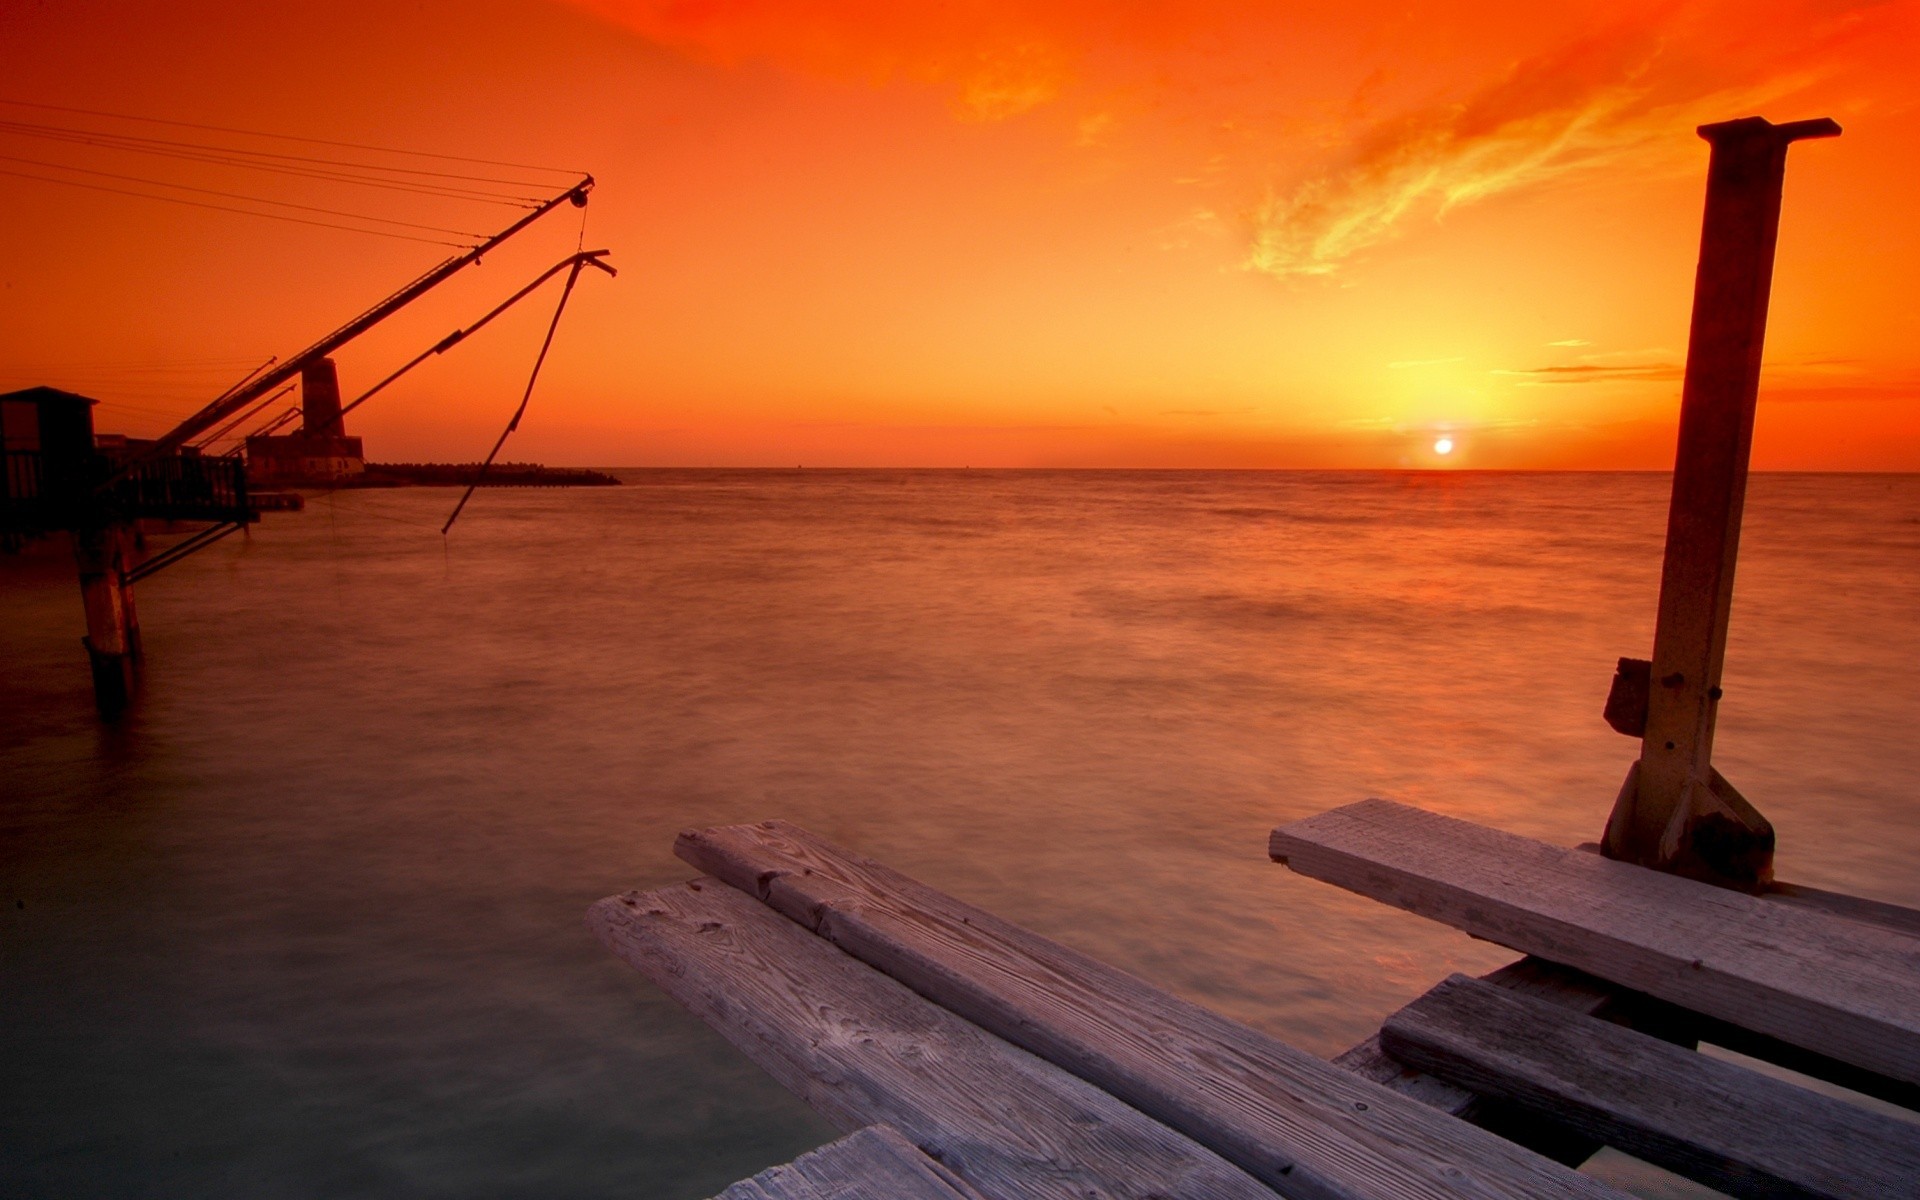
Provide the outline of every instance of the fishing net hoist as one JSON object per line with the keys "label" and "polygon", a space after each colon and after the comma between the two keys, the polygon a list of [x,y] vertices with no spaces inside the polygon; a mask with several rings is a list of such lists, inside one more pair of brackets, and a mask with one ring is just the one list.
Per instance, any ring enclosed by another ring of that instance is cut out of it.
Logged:
{"label": "fishing net hoist", "polygon": [[[524,415],[562,314],[581,274],[589,267],[613,276],[607,250],[580,250],[555,264],[477,320],[447,335],[348,403],[341,404],[330,356],[555,210],[585,207],[595,180],[588,174],[488,238],[437,265],[301,351],[252,374],[155,440],[130,449],[105,446],[94,435],[90,398],[45,386],[0,396],[0,411],[7,434],[4,495],[0,497],[0,530],[11,544],[27,537],[66,531],[72,540],[87,623],[86,645],[99,712],[109,720],[124,711],[134,694],[143,653],[132,585],[259,519],[259,507],[249,493],[246,466],[239,454],[205,455],[200,447],[242,425],[299,383],[320,402],[302,430],[323,440],[342,431],[341,418],[427,360],[457,345],[562,273],[564,286],[518,408],[469,487],[467,497]],[[204,521],[208,527],[155,555],[142,556],[137,531],[141,519]],[[278,416],[251,436],[270,433],[296,414]]]}

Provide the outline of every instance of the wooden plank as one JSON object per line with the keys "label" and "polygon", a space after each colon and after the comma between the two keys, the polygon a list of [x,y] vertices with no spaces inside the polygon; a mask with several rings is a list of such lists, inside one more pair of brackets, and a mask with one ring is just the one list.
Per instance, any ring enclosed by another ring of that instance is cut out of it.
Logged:
{"label": "wooden plank", "polygon": [[[1912,937],[1920,938],[1920,910],[1891,903],[1778,880],[1766,884],[1758,894],[1765,899],[1879,926]],[[1604,850],[1599,842],[1583,842],[1575,846],[1577,850],[1598,854]]]}
{"label": "wooden plank", "polygon": [[[1334,1064],[1457,1117],[1470,1120],[1477,1101],[1476,1094],[1405,1065],[1387,1053],[1377,1032],[1331,1059]],[[1482,977],[1487,982],[1529,994],[1584,1015],[1598,1015],[1617,999],[1620,991],[1591,976],[1529,956],[1505,965]]]}
{"label": "wooden plank", "polygon": [[869,1126],[807,1154],[732,1185],[713,1200],[982,1200],[981,1195],[951,1175],[890,1126]]}
{"label": "wooden plank", "polygon": [[1909,1084],[1920,1082],[1920,941],[1888,930],[1551,845],[1381,800],[1367,800],[1278,828],[1270,841],[1271,856],[1304,874],[1460,928],[1469,934],[1578,969],[1699,1013]]}
{"label": "wooden plank", "polygon": [[1333,1065],[1416,1100],[1426,1106],[1459,1118],[1468,1119],[1478,1098],[1474,1093],[1408,1066],[1388,1054],[1377,1032],[1332,1058]]}
{"label": "wooden plank", "polygon": [[[1567,1166],[1584,1163],[1603,1143],[1498,1098],[1486,1097],[1403,1063],[1387,1052],[1378,1031],[1333,1059],[1334,1064],[1449,1114],[1472,1123]],[[1667,1026],[1666,1013],[1648,1013],[1642,1004],[1649,999],[1563,966],[1527,956],[1480,977],[1488,983],[1524,994],[1571,1012],[1633,1023],[1651,1021],[1658,1027]]]}
{"label": "wooden plank", "polygon": [[1069,1200],[1199,1196],[1236,1200],[1272,1200],[1259,1184],[1212,1153],[1085,1083],[947,1012],[734,889],[709,879],[647,893],[609,897],[591,908],[587,923],[609,948],[709,1024],[835,1124],[849,1130],[877,1122],[891,1125],[968,1186],[1000,1200]]}
{"label": "wooden plank", "polygon": [[1920,1111],[1920,1085],[1912,1084],[1756,1033],[1725,1021],[1702,1019],[1694,1023],[1699,1040],[1910,1109]]}
{"label": "wooden plank", "polygon": [[1303,1197],[1557,1197],[1618,1195],[1592,1180],[1259,1033],[932,889],[782,821],[684,833],[675,850],[695,865],[765,899],[769,905],[956,1013],[1070,1071],[1223,1155],[1283,1195]]}
{"label": "wooden plank", "polygon": [[1514,1101],[1644,1159],[1734,1195],[1866,1198],[1920,1195],[1920,1127],[1489,984],[1456,974],[1389,1018],[1382,1030],[1383,1044],[1393,1056],[1476,1092]]}
{"label": "wooden plank", "polygon": [[[1481,977],[1486,981],[1689,1048],[1706,1042],[1920,1112],[1920,1088],[1736,1026],[1726,1021],[1708,1018],[1540,958],[1526,957]],[[1562,1162],[1579,1163],[1598,1146],[1579,1152],[1579,1144],[1553,1129],[1529,1130],[1471,1093],[1400,1062],[1385,1051],[1377,1033],[1332,1059],[1338,1065],[1451,1114],[1493,1130],[1502,1136]]]}
{"label": "wooden plank", "polygon": [[1775,881],[1762,894],[1766,899],[1825,912],[1836,916],[1877,925],[1910,937],[1920,938],[1920,910],[1898,905],[1807,886]]}

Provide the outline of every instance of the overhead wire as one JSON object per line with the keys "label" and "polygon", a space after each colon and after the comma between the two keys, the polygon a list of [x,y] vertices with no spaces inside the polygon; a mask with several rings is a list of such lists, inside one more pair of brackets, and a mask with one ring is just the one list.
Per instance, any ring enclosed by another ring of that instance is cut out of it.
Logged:
{"label": "overhead wire", "polygon": [[[542,197],[505,189],[546,189],[547,184],[524,178],[366,160],[366,155],[399,155],[440,164],[464,163],[529,172],[557,171],[546,167],[207,124],[2,98],[0,106],[206,131],[226,136],[220,142],[149,136],[83,124],[51,123],[0,116],[0,136],[24,137],[113,154],[137,154],[206,166],[247,170],[286,178],[384,190],[457,201],[537,209]],[[207,184],[223,181],[180,182],[142,172],[106,169],[121,164],[99,161],[65,162],[14,154],[0,154],[0,175],[223,212],[467,250],[486,235],[444,224],[382,216],[348,208],[274,198]],[[329,157],[229,144],[235,137],[341,147],[361,154]]]}
{"label": "overhead wire", "polygon": [[[451,198],[526,207],[537,207],[538,197],[516,193],[505,193],[411,180],[376,178],[353,174],[350,170],[323,170],[252,160],[242,156],[245,152],[222,147],[205,147],[180,149],[126,144],[114,140],[112,135],[64,135],[51,129],[39,130],[0,120],[0,134],[8,133],[92,147],[305,178]],[[343,163],[341,167],[356,168],[357,164]]]}
{"label": "overhead wire", "polygon": [[28,122],[11,121],[0,118],[0,127],[34,136],[94,138],[104,142],[120,143],[120,149],[144,146],[181,150],[210,151],[250,158],[335,167],[348,167],[357,170],[495,184],[539,190],[547,185],[543,182],[500,178],[466,173],[447,172],[310,156],[284,154],[277,152],[159,138]]}
{"label": "overhead wire", "polygon": [[296,203],[155,179],[8,155],[0,154],[0,160],[179,190],[262,204],[454,235],[479,241],[485,234],[452,228]]}
{"label": "overhead wire", "polygon": [[76,370],[130,374],[150,374],[154,375],[183,374],[199,375],[250,365],[253,358],[231,358],[194,360],[185,359],[147,362],[101,362],[97,360],[33,360],[30,368],[15,368],[44,372]]}
{"label": "overhead wire", "polygon": [[0,168],[0,174],[75,187],[240,214],[415,242],[465,249],[471,244],[416,236],[409,234],[351,226],[275,213],[263,212],[177,197],[159,195],[80,181],[40,175]]}
{"label": "overhead wire", "polygon": [[[228,436],[235,429],[258,414],[269,405],[292,392],[297,385],[290,383],[278,391],[271,393],[254,406],[246,409],[231,421],[217,430],[197,440],[194,444],[204,448],[219,442]],[[244,442],[245,435],[236,441]]]}
{"label": "overhead wire", "polygon": [[[143,415],[159,417],[170,421],[177,418],[177,407],[157,407],[133,403],[123,400],[99,400],[95,403],[102,408],[122,410]],[[149,398],[164,399],[164,397],[147,397]]]}
{"label": "overhead wire", "polygon": [[0,98],[0,104],[94,116],[289,141],[367,150],[394,154],[575,175],[586,173],[571,169],[467,157],[438,153],[253,130],[35,102]]}
{"label": "overhead wire", "polygon": [[257,365],[251,368],[238,380],[221,393],[221,397],[230,396],[276,364],[279,360],[277,355],[273,355]]}

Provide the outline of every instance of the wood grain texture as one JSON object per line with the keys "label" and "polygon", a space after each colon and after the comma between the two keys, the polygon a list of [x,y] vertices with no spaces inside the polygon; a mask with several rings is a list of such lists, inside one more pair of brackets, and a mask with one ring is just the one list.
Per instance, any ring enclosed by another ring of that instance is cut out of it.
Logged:
{"label": "wood grain texture", "polygon": [[[1767,884],[1758,894],[1765,899],[1874,925],[1920,939],[1920,910],[1895,904],[1783,881],[1776,880]],[[1576,850],[1598,854],[1602,852],[1601,843],[1583,842],[1574,846]]]}
{"label": "wood grain texture", "polygon": [[[1335,1064],[1566,1165],[1576,1166],[1586,1161],[1603,1143],[1557,1122],[1496,1097],[1485,1097],[1401,1062],[1386,1051],[1378,1032],[1332,1059]],[[1646,1014],[1640,1006],[1650,999],[1608,984],[1582,972],[1527,956],[1480,977],[1489,983],[1525,994],[1582,1015],[1604,1015],[1631,1023],[1634,1017],[1665,1017],[1666,1013]]]}
{"label": "wood grain texture", "polygon": [[947,1012],[732,888],[710,879],[646,893],[609,897],[589,909],[588,925],[614,953],[654,981],[836,1125],[849,1130],[875,1123],[888,1123],[965,1184],[998,1200],[1138,1200],[1173,1197],[1271,1200],[1271,1193],[1211,1152],[1091,1086]]}
{"label": "wood grain texture", "polygon": [[1332,1058],[1332,1064],[1449,1115],[1467,1119],[1478,1099],[1474,1093],[1404,1064],[1387,1053],[1377,1032]]}
{"label": "wood grain texture", "polygon": [[1439,1112],[943,894],[782,821],[684,833],[675,850],[693,864],[735,885],[938,1003],[1088,1081],[1220,1153],[1283,1195],[1301,1197],[1558,1197],[1618,1195],[1603,1185]]}
{"label": "wood grain texture", "polygon": [[1696,1024],[1700,1039],[1726,1049],[1916,1111],[1920,1113],[1920,1086],[1884,1076],[1868,1068],[1859,1067],[1742,1028],[1725,1021],[1703,1020]]}
{"label": "wood grain texture", "polygon": [[1832,915],[1876,925],[1915,938],[1920,938],[1920,910],[1812,887],[1776,881],[1762,893],[1764,899],[1825,912]]}
{"label": "wood grain texture", "polygon": [[876,1125],[865,1128],[782,1165],[776,1166],[729,1187],[713,1200],[984,1200],[979,1194],[951,1175],[890,1126]]}
{"label": "wood grain texture", "polygon": [[[1377,1032],[1331,1059],[1334,1064],[1457,1117],[1470,1119],[1477,1100],[1476,1094],[1406,1065],[1387,1053]],[[1581,972],[1529,957],[1507,964],[1480,978],[1494,984],[1530,994],[1574,1011],[1593,1016],[1606,1008],[1619,995],[1618,990]]]}
{"label": "wood grain texture", "polygon": [[1581,853],[1381,800],[1368,800],[1275,829],[1270,844],[1271,855],[1299,872],[1454,926],[1475,936],[1584,971],[1685,1008],[1909,1084],[1920,1082],[1920,941],[1878,927]]}
{"label": "wood grain texture", "polygon": [[1389,1018],[1380,1036],[1391,1055],[1464,1087],[1526,1105],[1614,1146],[1733,1195],[1870,1198],[1920,1195],[1920,1127],[1492,985],[1456,974]]}

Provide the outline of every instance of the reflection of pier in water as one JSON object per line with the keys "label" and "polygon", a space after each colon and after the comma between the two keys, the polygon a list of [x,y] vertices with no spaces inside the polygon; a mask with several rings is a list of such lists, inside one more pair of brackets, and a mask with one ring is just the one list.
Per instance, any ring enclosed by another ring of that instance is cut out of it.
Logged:
{"label": "reflection of pier in water", "polygon": [[1274,829],[1269,854],[1298,872],[1448,924],[1525,956],[1481,980],[1449,978],[1389,1018],[1377,1035],[1327,1063],[780,821],[690,831],[675,846],[702,879],[594,904],[588,923],[606,944],[851,1135],[726,1190],[721,1200],[1016,1197],[1603,1197],[1621,1193],[1569,1168],[1610,1145],[1737,1196],[1920,1196],[1920,1125],[1700,1051],[1717,1045],[1909,1110],[1920,1108],[1920,911],[1774,882],[1772,827],[1710,764],[1786,151],[1792,140],[1838,134],[1830,120],[1778,126],[1755,117],[1702,128],[1713,151],[1653,657],[1621,660],[1605,719],[1642,743],[1599,844],[1568,850],[1376,799]]}

